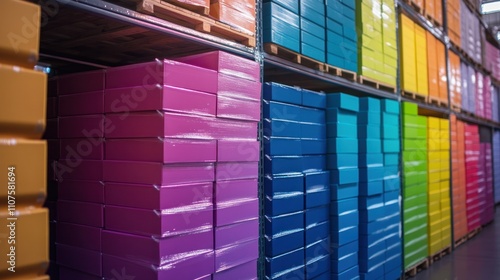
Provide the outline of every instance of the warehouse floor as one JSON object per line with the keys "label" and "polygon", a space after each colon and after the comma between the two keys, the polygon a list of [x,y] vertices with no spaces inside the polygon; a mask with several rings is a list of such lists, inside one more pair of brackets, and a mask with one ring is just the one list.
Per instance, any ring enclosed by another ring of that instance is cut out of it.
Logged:
{"label": "warehouse floor", "polygon": [[491,224],[483,229],[477,236],[458,247],[452,254],[445,257],[417,275],[414,279],[419,280],[470,280],[468,279],[481,280],[500,279],[500,207],[496,207],[495,221]]}

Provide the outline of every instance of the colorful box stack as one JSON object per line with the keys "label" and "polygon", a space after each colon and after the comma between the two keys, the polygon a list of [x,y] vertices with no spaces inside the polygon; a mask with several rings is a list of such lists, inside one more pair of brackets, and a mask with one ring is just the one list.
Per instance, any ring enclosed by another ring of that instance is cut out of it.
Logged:
{"label": "colorful box stack", "polygon": [[330,65],[351,71],[356,72],[358,71],[358,36],[356,28],[356,5],[354,1],[326,0],[326,53],[326,62]]}
{"label": "colorful box stack", "polygon": [[451,119],[450,125],[451,131],[451,145],[452,167],[452,185],[453,219],[453,230],[454,242],[458,241],[466,236],[468,232],[467,228],[466,201],[466,180],[465,157],[465,140],[464,123],[460,121],[456,120],[456,116],[452,114],[450,117]]}
{"label": "colorful box stack", "polygon": [[479,176],[479,164],[480,144],[480,140],[478,126],[469,124],[464,124],[465,138],[466,170],[467,170],[466,177],[466,201],[467,223],[467,230],[470,232],[480,227],[481,224],[479,212],[479,196],[478,192]]}
{"label": "colorful box stack", "polygon": [[402,154],[403,170],[403,219],[404,269],[408,268],[412,266],[426,258],[428,254],[428,223],[427,176],[428,174],[427,169],[428,165],[427,156],[427,118],[418,115],[418,105],[407,102],[402,102],[403,124],[403,150]]}
{"label": "colorful box stack", "polygon": [[[448,103],[448,93],[446,53],[445,51],[446,49],[444,44],[440,42],[437,38],[432,35],[432,33],[426,31],[427,44],[428,70],[428,91],[429,95],[435,99]],[[450,67],[451,69],[451,62]]]}
{"label": "colorful box stack", "polygon": [[496,130],[495,130],[493,134],[493,172],[494,192],[495,196],[494,199],[494,203],[496,204],[500,203],[500,131]]}
{"label": "colorful box stack", "polygon": [[49,262],[49,212],[47,208],[42,208],[47,195],[47,142],[40,139],[46,128],[47,77],[44,73],[33,70],[39,56],[39,48],[41,9],[38,5],[19,0],[8,0],[1,3],[2,14],[0,32],[0,157],[1,179],[3,186],[0,201],[0,218],[5,222],[0,229],[0,255],[0,279],[50,279],[45,275]]}
{"label": "colorful box stack", "polygon": [[326,16],[325,5],[323,1],[309,0],[299,0],[300,5],[299,9],[300,13],[300,38],[301,54],[321,62],[326,62]]}
{"label": "colorful box stack", "polygon": [[263,10],[262,14],[263,22],[263,42],[276,44],[295,52],[300,53],[300,45],[301,35],[300,26],[299,5],[298,1],[269,0],[263,2]]}
{"label": "colorful box stack", "polygon": [[225,23],[238,30],[251,35],[255,34],[256,30],[256,2],[251,0],[236,1],[234,0],[210,0],[210,16],[224,23]]}
{"label": "colorful box stack", "polygon": [[[484,142],[480,144],[480,157],[479,161],[482,174],[482,178],[480,178],[479,188],[484,187],[480,194],[480,207],[479,205],[481,220],[481,225],[485,225],[493,221],[495,213],[494,200],[492,170],[493,164],[492,159],[491,142]],[[490,138],[486,140],[491,141]]]}
{"label": "colorful box stack", "polygon": [[329,276],[330,268],[329,241],[329,219],[330,174],[326,169],[326,96],[321,93],[271,83],[264,86],[264,158],[265,218],[265,235],[266,279],[281,279],[293,276],[303,279],[322,279]]}
{"label": "colorful box stack", "polygon": [[427,117],[428,127],[428,214],[429,226],[428,228],[429,242],[428,253],[432,256],[445,248],[451,246],[451,223],[450,200],[450,149],[449,120],[432,117]]}
{"label": "colorful box stack", "polygon": [[[359,239],[361,211],[358,211],[359,179],[358,156],[358,135],[366,137],[368,133],[365,125],[365,130],[361,127],[357,128],[359,107],[359,98],[343,93],[332,93],[327,95],[327,122],[328,154],[327,165],[331,175],[331,210],[330,214],[331,228],[331,248],[332,252],[331,279],[354,279],[359,277],[360,266],[357,258],[361,255]],[[380,134],[380,130],[374,132]]]}
{"label": "colorful box stack", "polygon": [[448,54],[450,70],[449,90],[450,100],[451,106],[458,109],[462,107],[462,94],[461,96],[462,86],[461,65],[459,56],[452,51],[449,51]]}
{"label": "colorful box stack", "polygon": [[448,36],[450,40],[453,44],[457,46],[461,46],[461,0],[450,0],[446,2],[446,15],[448,32]]}

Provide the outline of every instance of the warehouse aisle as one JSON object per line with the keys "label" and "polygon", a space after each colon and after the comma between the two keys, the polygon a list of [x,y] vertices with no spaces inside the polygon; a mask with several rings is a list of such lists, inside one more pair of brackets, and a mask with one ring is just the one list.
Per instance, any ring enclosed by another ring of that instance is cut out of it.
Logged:
{"label": "warehouse aisle", "polygon": [[420,280],[466,280],[473,279],[480,280],[499,279],[500,273],[500,207],[496,208],[495,219],[494,223],[486,227],[481,233],[471,240],[462,245],[450,255],[435,263],[428,269],[420,273],[413,279]]}

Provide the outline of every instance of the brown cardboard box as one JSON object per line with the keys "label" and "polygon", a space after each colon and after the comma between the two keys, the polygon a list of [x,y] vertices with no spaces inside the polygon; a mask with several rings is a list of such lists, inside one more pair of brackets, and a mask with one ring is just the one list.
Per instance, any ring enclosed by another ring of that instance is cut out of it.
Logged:
{"label": "brown cardboard box", "polygon": [[32,69],[38,60],[39,54],[40,26],[41,24],[41,9],[38,5],[19,0],[2,0],[0,3],[0,11],[2,11],[2,15],[0,18],[0,62],[16,65]]}
{"label": "brown cardboard box", "polygon": [[[8,195],[15,197],[15,206],[41,206],[44,202],[46,196],[47,168],[47,145],[45,140],[6,139],[0,137],[0,181],[5,186],[0,194],[0,212],[6,209],[8,201]],[[9,167],[14,167],[13,174],[9,174]]]}
{"label": "brown cardboard box", "polygon": [[46,98],[47,79],[44,73],[15,66],[4,64],[0,64],[0,136],[22,137],[38,139],[42,136],[46,123],[45,119],[46,115]]}

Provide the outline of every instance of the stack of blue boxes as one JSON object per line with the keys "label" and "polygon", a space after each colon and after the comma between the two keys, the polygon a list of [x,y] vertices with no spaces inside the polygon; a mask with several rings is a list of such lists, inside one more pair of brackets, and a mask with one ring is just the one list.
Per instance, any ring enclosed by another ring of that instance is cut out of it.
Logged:
{"label": "stack of blue boxes", "polygon": [[301,51],[301,31],[300,27],[299,4],[297,0],[264,0],[263,7],[263,39],[264,43],[273,43],[284,47],[298,53]]}
{"label": "stack of blue boxes", "polygon": [[327,165],[331,175],[331,210],[330,214],[331,228],[331,246],[332,254],[331,279],[359,279],[358,253],[359,243],[358,187],[359,189],[357,122],[359,107],[359,101],[357,97],[341,93],[327,94],[327,124],[328,152]]}
{"label": "stack of blue boxes", "polygon": [[356,28],[355,10],[356,2],[353,0],[325,0],[326,4],[326,42],[327,46],[326,63],[331,65],[351,71],[357,72],[358,68],[358,40]]}
{"label": "stack of blue boxes", "polygon": [[326,100],[323,94],[272,83],[264,85],[264,149],[265,153],[264,166],[265,178],[264,182],[265,196],[265,237],[266,279],[307,279],[316,280],[327,279],[330,270],[329,239],[329,223],[328,219],[330,190],[329,173],[326,169],[326,123],[325,108]]}
{"label": "stack of blue boxes", "polygon": [[313,0],[299,0],[300,6],[300,17],[301,51],[302,55],[312,58],[321,62],[326,62],[326,28],[325,5],[323,1]]}

